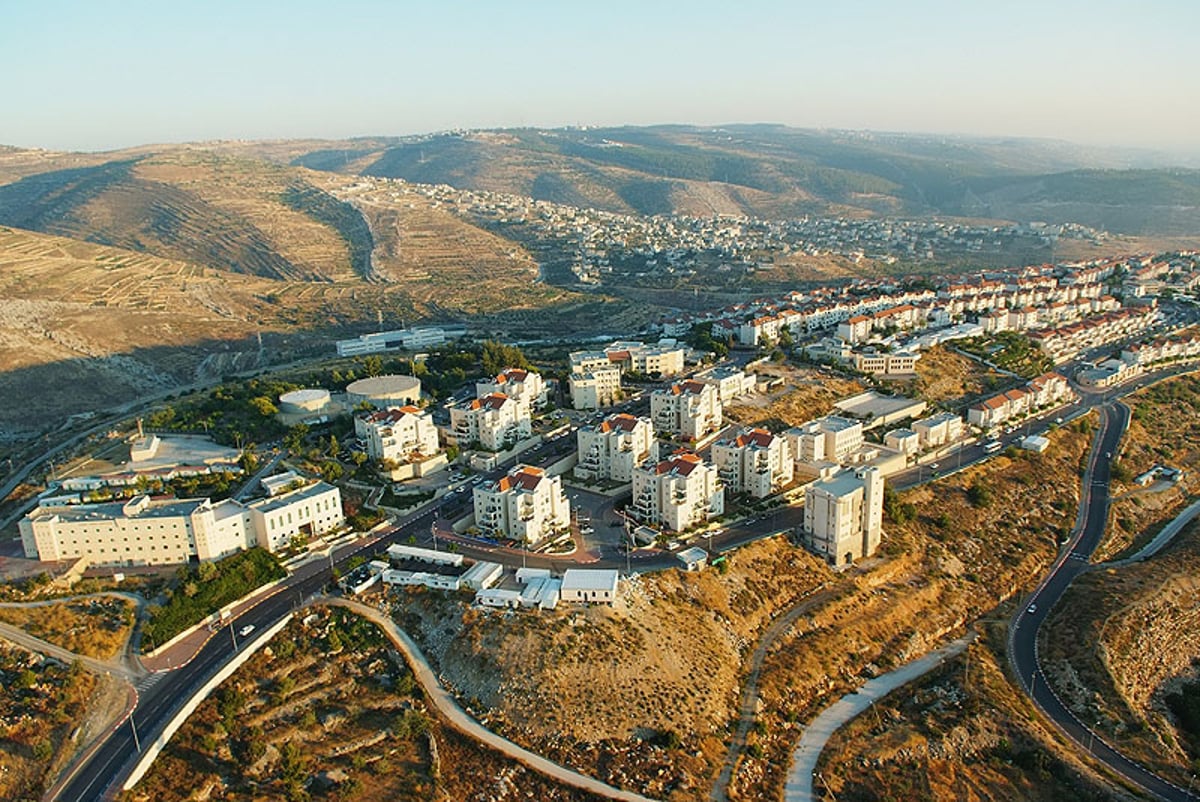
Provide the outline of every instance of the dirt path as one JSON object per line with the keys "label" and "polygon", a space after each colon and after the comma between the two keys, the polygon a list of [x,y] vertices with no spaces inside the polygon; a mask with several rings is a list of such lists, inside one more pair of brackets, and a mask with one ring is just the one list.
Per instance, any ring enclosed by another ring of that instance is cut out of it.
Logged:
{"label": "dirt path", "polygon": [[758,683],[762,665],[768,652],[778,638],[791,629],[797,619],[808,612],[816,605],[825,603],[835,596],[840,587],[828,588],[823,584],[786,613],[774,621],[761,637],[751,659],[740,702],[738,724],[721,770],[710,794],[711,802],[724,802],[727,798],[728,788],[738,761],[746,745],[747,737],[756,717],[758,704]]}
{"label": "dirt path", "polygon": [[629,802],[654,802],[648,798],[634,792],[619,789],[544,758],[508,740],[485,728],[467,714],[439,681],[420,649],[394,621],[376,609],[361,603],[342,599],[328,599],[325,604],[344,607],[351,610],[376,624],[405,655],[417,679],[430,701],[454,728],[493,749],[554,780],[607,798]]}

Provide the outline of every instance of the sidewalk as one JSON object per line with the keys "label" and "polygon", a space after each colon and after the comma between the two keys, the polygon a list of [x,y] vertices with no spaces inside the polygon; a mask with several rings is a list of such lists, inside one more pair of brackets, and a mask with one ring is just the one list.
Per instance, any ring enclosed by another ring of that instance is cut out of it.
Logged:
{"label": "sidewalk", "polygon": [[867,682],[858,691],[850,693],[820,713],[808,727],[793,754],[792,763],[784,789],[784,802],[810,802],[814,799],[812,781],[819,757],[829,739],[840,727],[865,711],[892,691],[932,670],[946,658],[960,654],[976,636],[972,633],[884,675]]}

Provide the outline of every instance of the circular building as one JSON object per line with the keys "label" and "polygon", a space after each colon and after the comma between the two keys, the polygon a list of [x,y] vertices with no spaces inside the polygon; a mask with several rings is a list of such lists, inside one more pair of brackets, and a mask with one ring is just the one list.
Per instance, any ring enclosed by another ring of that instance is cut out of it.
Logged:
{"label": "circular building", "polygon": [[418,402],[421,394],[420,380],[412,376],[404,375],[384,375],[375,377],[361,379],[351,383],[346,389],[347,403],[350,407],[356,407],[364,400],[379,410],[392,406],[401,406]]}
{"label": "circular building", "polygon": [[305,388],[284,393],[279,397],[280,405],[280,411],[287,414],[295,414],[318,413],[324,410],[331,402],[331,397],[329,391],[322,389]]}

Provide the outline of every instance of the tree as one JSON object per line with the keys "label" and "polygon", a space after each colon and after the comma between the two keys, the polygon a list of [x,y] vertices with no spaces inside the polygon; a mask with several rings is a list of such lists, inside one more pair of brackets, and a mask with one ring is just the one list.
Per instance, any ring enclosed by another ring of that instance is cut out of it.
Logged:
{"label": "tree", "polygon": [[377,355],[371,355],[365,357],[362,361],[364,371],[368,377],[373,377],[381,375],[383,371],[383,362],[381,357]]}
{"label": "tree", "polygon": [[340,652],[343,648],[343,644],[336,628],[331,628],[327,638],[328,651],[332,653]]}

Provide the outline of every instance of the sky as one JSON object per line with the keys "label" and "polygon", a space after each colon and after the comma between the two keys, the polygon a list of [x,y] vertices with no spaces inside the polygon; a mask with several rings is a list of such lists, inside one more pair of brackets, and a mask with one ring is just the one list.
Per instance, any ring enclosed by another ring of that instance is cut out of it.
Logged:
{"label": "sky", "polygon": [[1193,36],[1200,28],[1200,2],[1193,0],[990,2],[971,0],[805,0],[710,2],[492,0],[484,2],[194,0],[0,0],[0,144],[68,150],[104,150],[161,142],[400,135],[459,128],[680,123],[703,125],[768,122],[799,127],[1057,138],[1093,145],[1120,145],[1200,153],[1200,61]]}

